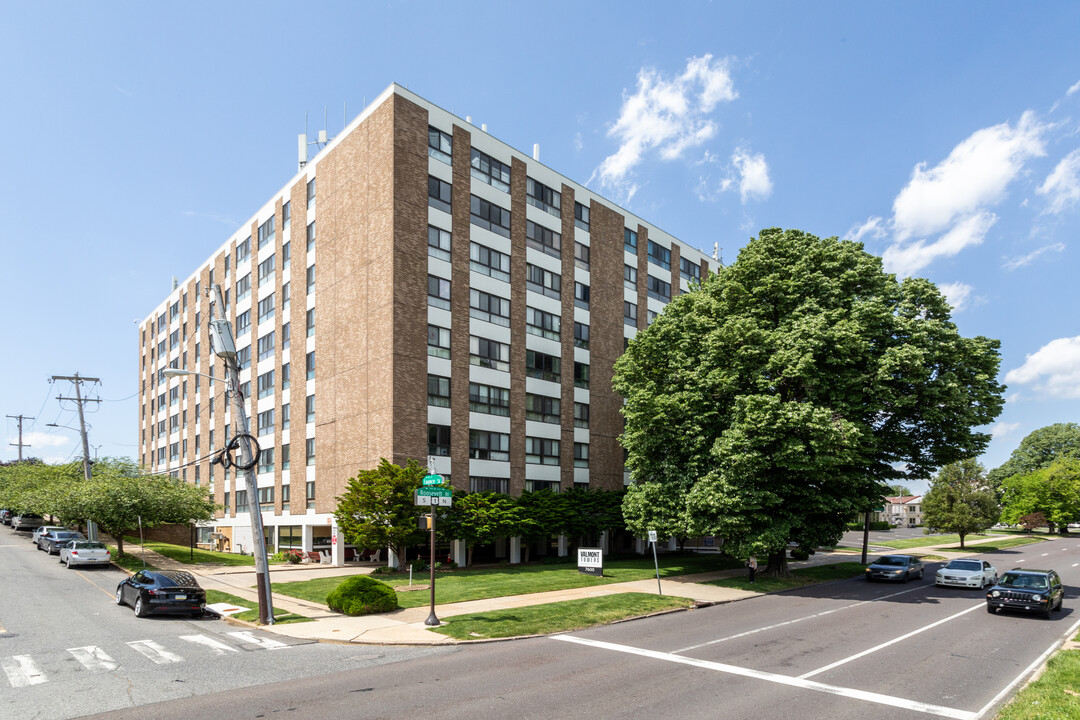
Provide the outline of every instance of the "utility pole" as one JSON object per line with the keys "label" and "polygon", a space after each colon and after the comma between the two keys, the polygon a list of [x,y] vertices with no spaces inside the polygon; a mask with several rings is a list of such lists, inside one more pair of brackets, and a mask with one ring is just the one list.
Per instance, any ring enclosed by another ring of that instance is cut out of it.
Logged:
{"label": "utility pole", "polygon": [[32,420],[36,418],[23,416],[21,414],[17,416],[7,415],[8,418],[17,419],[19,430],[19,438],[18,443],[8,443],[11,445],[18,447],[19,457],[19,462],[23,462],[23,456],[22,447],[31,447],[31,445],[22,443],[23,431],[23,420]]}
{"label": "utility pole", "polygon": [[[91,462],[89,454],[89,445],[83,407],[85,402],[102,402],[98,398],[83,398],[81,392],[81,386],[83,382],[101,383],[99,378],[83,378],[76,372],[74,376],[52,376],[52,381],[61,380],[68,380],[74,384],[76,398],[66,398],[58,395],[58,400],[68,400],[77,402],[83,451],[83,459],[84,479],[89,482],[91,478]],[[97,540],[97,527],[91,518],[87,520],[87,535],[90,540]]]}
{"label": "utility pole", "polygon": [[[239,443],[240,459],[236,466],[243,469],[253,536],[257,586],[259,598],[259,624],[274,624],[273,609],[264,531],[254,468],[256,460],[251,445],[253,441],[249,433],[248,417],[244,408],[244,400],[239,391],[239,371],[231,326],[224,316],[224,306],[221,286],[216,283],[213,288],[213,318],[210,323],[212,352],[226,363],[227,393],[232,399],[235,436],[247,435],[247,439]],[[226,448],[230,443],[229,438],[225,438]]]}

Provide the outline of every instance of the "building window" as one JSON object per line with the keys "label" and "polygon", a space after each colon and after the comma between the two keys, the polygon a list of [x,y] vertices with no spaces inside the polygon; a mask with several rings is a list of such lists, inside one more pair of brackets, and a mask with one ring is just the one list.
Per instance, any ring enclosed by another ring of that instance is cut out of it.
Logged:
{"label": "building window", "polygon": [[450,378],[446,377],[428,374],[427,378],[428,386],[428,406],[450,407]]}
{"label": "building window", "polygon": [[237,281],[236,290],[236,301],[238,302],[244,299],[250,295],[251,283],[250,272]]}
{"label": "building window", "polygon": [[528,393],[526,395],[526,419],[534,421],[555,424],[560,424],[561,401],[556,398]]}
{"label": "building window", "polygon": [[583,428],[587,429],[589,426],[589,405],[584,403],[580,403],[574,402],[574,426],[577,428]]}
{"label": "building window", "polygon": [[449,165],[452,164],[452,136],[429,125],[428,132],[428,153],[430,157],[433,157]]}
{"label": "building window", "polygon": [[575,266],[587,271],[590,269],[590,247],[581,243],[575,241],[574,245],[575,249]]}
{"label": "building window", "polygon": [[314,335],[315,327],[315,308],[309,308],[306,313],[306,323],[307,337],[311,337]]}
{"label": "building window", "polygon": [[527,264],[526,271],[527,289],[555,299],[561,299],[561,276],[556,273],[547,270],[539,266]]}
{"label": "building window", "polygon": [[247,490],[236,490],[235,495],[236,503],[236,507],[235,509],[236,513],[247,512],[249,509],[247,498]]}
{"label": "building window", "polygon": [[589,365],[584,363],[574,362],[574,381],[575,387],[586,389],[589,389]]}
{"label": "building window", "polygon": [[478,430],[470,430],[470,458],[474,459],[498,461],[509,461],[509,434]]}
{"label": "building window", "polygon": [[444,425],[428,424],[428,455],[439,456],[450,456],[450,426]]}
{"label": "building window", "polygon": [[[510,389],[474,383],[470,383],[469,388],[470,411],[475,412],[503,416],[508,416],[510,404]],[[429,383],[429,398],[430,396],[430,381]]]}
{"label": "building window", "polygon": [[450,280],[432,275],[428,275],[428,305],[448,310],[450,309],[450,299],[451,287]]}
{"label": "building window", "polygon": [[478,319],[483,320],[499,325],[509,327],[510,323],[510,300],[471,288],[470,293],[470,316]]}
{"label": "building window", "polygon": [[652,324],[656,319],[658,315],[655,311],[651,310],[647,310],[647,317],[646,322],[647,326]]}
{"label": "building window", "polygon": [[666,303],[671,301],[671,285],[650,275],[648,277],[648,296]]}
{"label": "building window", "polygon": [[307,353],[306,358],[306,376],[307,380],[315,380],[315,366],[314,351],[312,351]]}
{"label": "building window", "polygon": [[281,377],[282,375],[281,389],[285,390],[290,388],[291,381],[290,374],[290,363],[284,363],[281,367]]}
{"label": "building window", "polygon": [[428,176],[428,202],[429,206],[449,213],[451,212],[452,188],[450,184],[433,176]]}
{"label": "building window", "polygon": [[470,476],[470,493],[488,492],[492,492],[504,494],[508,494],[509,490],[509,478],[504,478]]}
{"label": "building window", "polygon": [[250,315],[251,315],[250,310],[238,314],[236,320],[236,335],[238,338],[250,331],[251,324]]}
{"label": "building window", "polygon": [[636,255],[637,254],[638,238],[637,232],[624,227],[624,248],[626,251]]}
{"label": "building window", "polygon": [[307,206],[309,210],[315,201],[316,189],[316,179],[312,178],[311,180],[307,182]]}
{"label": "building window", "polygon": [[470,218],[472,223],[507,238],[510,236],[511,212],[472,194],[470,201]]}
{"label": "building window", "polygon": [[316,238],[316,221],[313,221],[307,225],[306,232],[306,249],[309,254],[314,250]]}
{"label": "building window", "polygon": [[275,218],[272,216],[259,226],[257,234],[258,248],[261,249],[270,243],[274,242],[275,238]]}
{"label": "building window", "polygon": [[446,358],[450,358],[450,330],[434,325],[428,324],[428,341],[427,345],[428,355],[436,357]]}
{"label": "building window", "polygon": [[561,257],[561,234],[531,221],[527,221],[526,226],[526,234],[527,246],[540,251],[557,258]]}
{"label": "building window", "polygon": [[237,357],[238,369],[242,370],[250,368],[251,347],[249,345],[242,348],[237,351]]}
{"label": "building window", "polygon": [[[281,466],[282,470],[288,470],[290,467],[290,444],[286,443],[281,446]],[[288,485],[283,485],[282,491],[283,509],[288,509],[289,494]]]}
{"label": "building window", "polygon": [[282,212],[282,216],[283,220],[282,224],[283,230],[288,229],[291,223],[291,206],[289,201],[283,202]]}
{"label": "building window", "polygon": [[559,448],[560,444],[559,440],[545,438],[531,437],[526,437],[526,463],[536,464],[555,465],[559,465]]}
{"label": "building window", "polygon": [[[309,481],[306,483],[305,496],[307,509],[313,509],[315,502],[315,481]],[[312,453],[308,463],[309,465],[314,464],[314,439],[310,439],[308,442]]]}
{"label": "building window", "polygon": [[[305,450],[306,452],[306,465],[310,466],[314,464],[315,456],[315,438],[307,438]],[[309,489],[313,493],[314,485],[313,481],[308,483]]]}
{"label": "building window", "polygon": [[272,396],[275,391],[275,375],[274,370],[271,370],[258,376],[257,385],[258,398],[262,398]]}
{"label": "building window", "polygon": [[526,200],[528,204],[535,206],[553,215],[557,216],[561,216],[561,193],[531,178],[527,178],[527,193]]}
{"label": "building window", "polygon": [[589,445],[586,443],[574,443],[574,467],[581,468],[585,468],[589,467]]}
{"label": "building window", "polygon": [[305,401],[306,422],[311,423],[315,422],[316,415],[315,406],[315,395],[307,395]]}
{"label": "building window", "polygon": [[258,360],[260,362],[273,357],[275,350],[275,341],[274,332],[270,332],[258,339]]}
{"label": "building window", "polygon": [[428,255],[446,261],[451,261],[451,233],[445,230],[429,225],[428,228]]}
{"label": "building window", "polygon": [[236,266],[238,269],[241,262],[249,258],[250,254],[250,237],[246,237],[243,241],[238,242],[236,249]]}
{"label": "building window", "polygon": [[624,286],[625,288],[636,292],[637,288],[637,269],[629,265],[624,265]]}
{"label": "building window", "polygon": [[670,263],[671,253],[670,249],[664,247],[650,240],[648,243],[648,260],[662,268],[670,270]]}
{"label": "building window", "polygon": [[684,257],[680,257],[680,274],[682,278],[692,283],[696,281],[700,283],[701,275],[701,266],[693,262],[688,258]]}
{"label": "building window", "polygon": [[290,426],[290,403],[284,403],[281,408],[281,430],[287,430]]}
{"label": "building window", "polygon": [[[259,505],[260,510],[270,510],[274,509],[274,486],[270,486],[257,489]],[[260,473],[273,472],[274,468],[274,457],[273,448],[269,448],[264,450],[260,457],[258,471]]]}
{"label": "building window", "polygon": [[624,300],[624,323],[632,327],[637,327],[638,308],[636,304]]}
{"label": "building window", "polygon": [[587,310],[589,309],[590,297],[590,286],[577,282],[575,282],[575,306]]}
{"label": "building window", "polygon": [[587,232],[590,231],[590,209],[588,206],[575,202],[574,214],[575,216],[575,225],[579,228]]}
{"label": "building window", "polygon": [[258,413],[257,418],[257,436],[273,435],[274,431],[274,410],[270,409],[266,411]]}
{"label": "building window", "polygon": [[272,292],[271,294],[259,300],[257,308],[258,310],[258,323],[262,323],[274,318],[275,314],[275,296]]}
{"label": "building window", "polygon": [[504,192],[510,192],[510,176],[511,170],[510,166],[492,158],[484,153],[472,148],[471,153],[471,176]]}
{"label": "building window", "polygon": [[506,372],[510,370],[509,363],[510,348],[508,344],[502,343],[485,338],[470,335],[470,364]]}
{"label": "building window", "polygon": [[526,328],[527,332],[552,340],[560,341],[560,317],[556,315],[531,307],[527,307],[527,323]]}
{"label": "building window", "polygon": [[291,263],[291,242],[285,242],[282,247],[282,257],[283,261],[282,266],[283,270],[289,268]]}
{"label": "building window", "polygon": [[510,256],[475,242],[470,242],[470,266],[472,270],[506,282],[510,281]]}
{"label": "building window", "polygon": [[526,376],[553,382],[559,382],[561,361],[559,357],[532,350],[526,350]]}
{"label": "building window", "polygon": [[576,322],[574,324],[574,346],[584,349],[589,349],[589,325]]}
{"label": "building window", "polygon": [[525,484],[525,492],[538,492],[546,490],[557,494],[561,489],[559,481],[547,481],[530,479],[526,479]]}
{"label": "building window", "polygon": [[281,294],[282,292],[282,306],[283,314],[289,309],[291,298],[291,282],[286,282],[282,284]]}
{"label": "building window", "polygon": [[315,290],[315,265],[307,266],[306,275],[306,284],[307,292],[310,296]]}

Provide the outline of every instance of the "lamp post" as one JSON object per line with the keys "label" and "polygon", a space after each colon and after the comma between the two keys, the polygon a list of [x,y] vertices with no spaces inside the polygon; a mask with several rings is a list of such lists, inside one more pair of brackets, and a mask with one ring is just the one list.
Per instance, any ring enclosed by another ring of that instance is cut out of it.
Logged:
{"label": "lamp post", "polygon": [[[225,363],[227,394],[232,399],[233,424],[236,429],[235,437],[247,436],[248,440],[239,442],[240,457],[237,466],[243,469],[248,497],[254,548],[257,588],[259,599],[259,624],[274,624],[272,599],[261,508],[258,503],[258,492],[254,467],[256,459],[252,451],[248,419],[239,390],[239,372],[231,325],[223,316],[224,305],[220,285],[215,284],[212,289],[213,297],[213,318],[209,322],[210,335],[212,351]],[[212,382],[220,379],[211,376],[186,370],[169,368],[162,371],[165,377],[174,377],[194,375],[208,378]],[[226,448],[230,441],[226,438]],[[250,509],[253,503],[256,509]]]}
{"label": "lamp post", "polygon": [[[50,427],[63,428],[78,432],[80,432],[84,453],[83,460],[84,480],[89,482],[91,478],[91,466],[93,463],[89,457],[89,445],[86,424],[82,420],[81,403],[80,406],[80,419],[81,423],[79,429],[67,426],[62,426],[55,423],[50,423],[45,426]],[[97,526],[92,519],[87,519],[87,535],[90,540],[98,540]],[[76,383],[77,395],[79,387]]]}

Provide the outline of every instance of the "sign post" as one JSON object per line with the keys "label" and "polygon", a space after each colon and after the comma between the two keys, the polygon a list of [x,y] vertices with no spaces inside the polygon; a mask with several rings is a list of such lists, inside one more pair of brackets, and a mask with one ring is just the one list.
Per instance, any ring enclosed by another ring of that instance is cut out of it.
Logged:
{"label": "sign post", "polygon": [[443,487],[436,487],[443,483],[443,478],[436,474],[429,474],[423,478],[424,487],[417,489],[414,496],[414,504],[418,506],[432,506],[430,517],[430,546],[429,567],[430,589],[430,612],[428,617],[425,621],[425,626],[439,626],[441,623],[435,612],[435,562],[436,540],[436,517],[435,506],[451,507],[452,503],[452,489]]}
{"label": "sign post", "polygon": [[656,545],[657,539],[657,531],[653,530],[648,530],[648,539],[652,546],[654,558],[654,565],[656,569],[656,574],[658,585],[658,594],[662,596],[662,590],[659,573],[658,564]]}

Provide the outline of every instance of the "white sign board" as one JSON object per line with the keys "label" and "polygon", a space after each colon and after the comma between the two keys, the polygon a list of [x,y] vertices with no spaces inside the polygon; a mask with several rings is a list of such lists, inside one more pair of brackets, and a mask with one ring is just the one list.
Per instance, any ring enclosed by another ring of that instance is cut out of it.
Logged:
{"label": "white sign board", "polygon": [[652,543],[657,542],[658,536],[657,531],[653,530],[648,530],[648,541]]}
{"label": "white sign board", "polygon": [[601,548],[578,548],[578,567],[579,573],[602,577],[603,575],[603,557]]}

